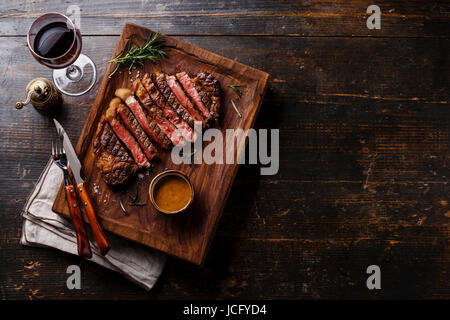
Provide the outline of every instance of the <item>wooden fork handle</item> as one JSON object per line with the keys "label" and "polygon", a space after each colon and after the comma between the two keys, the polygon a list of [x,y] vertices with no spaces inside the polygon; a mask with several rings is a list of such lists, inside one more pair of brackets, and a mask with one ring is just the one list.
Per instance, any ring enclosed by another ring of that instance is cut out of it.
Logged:
{"label": "wooden fork handle", "polygon": [[84,227],[84,223],[81,214],[80,208],[79,208],[74,186],[68,184],[65,188],[66,195],[70,213],[75,230],[77,239],[77,243],[78,255],[85,258],[91,258],[92,254],[86,231]]}
{"label": "wooden fork handle", "polygon": [[83,182],[77,185],[77,187],[81,200],[86,212],[90,225],[100,253],[104,256],[108,252],[111,246],[104,233],[97,219],[95,211],[89,196]]}

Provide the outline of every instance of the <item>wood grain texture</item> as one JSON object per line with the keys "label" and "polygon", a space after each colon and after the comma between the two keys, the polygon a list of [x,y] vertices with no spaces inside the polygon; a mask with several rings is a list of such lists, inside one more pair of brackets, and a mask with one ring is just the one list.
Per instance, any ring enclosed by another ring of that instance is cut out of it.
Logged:
{"label": "wood grain texture", "polygon": [[[154,1],[100,2],[99,9],[88,1],[79,1],[84,14],[111,11],[111,17],[93,16],[81,21],[83,32],[94,36],[83,37],[83,52],[92,57],[102,78],[124,21],[132,21],[173,35],[182,40],[267,72],[272,76],[256,124],[256,128],[280,128],[280,172],[275,176],[260,177],[258,165],[244,165],[239,169],[208,257],[202,268],[175,258],[169,260],[153,291],[145,292],[120,275],[73,256],[52,250],[24,247],[19,244],[22,220],[18,213],[48,159],[50,151],[49,139],[54,125],[29,105],[19,112],[12,107],[28,81],[35,76],[51,77],[51,71],[36,63],[24,46],[24,35],[33,18],[19,16],[39,14],[46,4],[38,1],[1,3],[0,12],[9,15],[1,18],[0,55],[0,102],[0,200],[1,207],[0,260],[8,262],[0,264],[0,297],[11,299],[259,299],[345,298],[358,299],[431,298],[446,299],[450,298],[449,199],[449,80],[448,1],[377,1],[384,13],[395,10],[382,21],[382,30],[370,32],[366,29],[363,14],[370,1],[221,1],[212,7],[201,1],[166,2],[164,11]],[[79,98],[66,97],[57,118],[65,127],[72,141],[77,141],[82,129],[80,119],[86,119],[99,87],[99,81],[91,93]],[[367,290],[365,270],[371,263],[382,267],[382,290]],[[66,267],[78,263],[82,272],[82,290],[66,290]],[[155,13],[166,17],[142,17],[141,3]],[[70,1],[52,3],[52,8],[63,13]],[[268,36],[242,36],[249,33]],[[255,17],[257,11],[269,13]],[[304,15],[295,17],[301,9]]]}
{"label": "wood grain texture", "polygon": [[382,9],[382,28],[378,30],[369,30],[366,26],[366,19],[370,16],[366,12],[367,7],[375,3],[371,0],[328,0],[294,1],[258,0],[206,2],[200,0],[163,2],[155,0],[113,1],[97,1],[83,0],[58,2],[13,0],[3,4],[0,14],[0,35],[26,35],[27,29],[34,19],[43,13],[51,11],[65,12],[70,4],[81,7],[81,32],[85,35],[118,35],[125,20],[153,29],[157,26],[160,31],[169,35],[249,35],[262,36],[279,35],[283,36],[346,37],[362,36],[375,37],[441,37],[448,38],[450,31],[447,22],[450,16],[450,4],[446,1],[436,1],[420,0],[410,1],[378,0],[376,4]]}
{"label": "wood grain texture", "polygon": [[[116,75],[109,79],[108,75],[113,71],[114,65],[109,65],[101,86],[78,141],[77,152],[83,165],[83,171],[86,181],[86,187],[103,226],[108,231],[194,263],[202,264],[210,245],[238,167],[237,163],[233,164],[188,164],[176,165],[172,162],[170,152],[160,151],[159,159],[150,172],[141,179],[135,178],[133,183],[119,189],[112,189],[105,183],[96,165],[93,153],[93,143],[100,118],[108,107],[116,89],[124,87],[129,89],[135,77],[125,68],[120,69]],[[225,129],[241,129],[245,131],[253,126],[264,94],[268,77],[266,73],[169,37],[162,37],[170,51],[168,58],[160,60],[157,65],[148,61],[142,68],[138,67],[135,72],[146,73],[154,73],[160,71],[171,74],[183,71],[193,74],[204,72],[212,73],[222,86],[222,103],[219,123],[215,126],[225,136]],[[159,214],[148,200],[148,190],[152,177],[166,169],[176,169],[185,173],[192,182],[195,192],[194,203],[186,213],[172,217]],[[113,56],[115,56],[126,47],[131,37],[141,46],[153,31],[127,22],[124,28]],[[53,210],[68,216],[69,212],[61,188],[55,200]],[[128,205],[127,194],[133,194],[137,188],[143,202],[147,202],[148,206],[134,207]],[[228,85],[239,84],[245,85],[246,94],[239,99]],[[241,138],[236,141],[236,158],[243,150],[245,140]],[[230,102],[232,98],[237,101],[242,117],[238,117]],[[125,215],[119,201],[125,202],[127,213]],[[203,143],[204,148],[209,143]]]}

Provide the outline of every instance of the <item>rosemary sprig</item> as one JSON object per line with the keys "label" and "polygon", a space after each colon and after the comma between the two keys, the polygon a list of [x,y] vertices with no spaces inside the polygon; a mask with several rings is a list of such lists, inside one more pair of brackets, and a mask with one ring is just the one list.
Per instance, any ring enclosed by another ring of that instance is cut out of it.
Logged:
{"label": "rosemary sprig", "polygon": [[130,206],[143,206],[147,205],[147,203],[143,203],[135,202],[134,203],[130,203]]}
{"label": "rosemary sprig", "polygon": [[134,198],[133,199],[130,195],[129,197],[131,201],[129,204],[131,206],[144,206],[148,203],[144,203],[138,202],[139,196],[139,189],[137,186],[136,191]]}
{"label": "rosemary sprig", "polygon": [[126,214],[127,214],[127,212],[123,204],[121,199],[119,197],[119,203],[123,212]]}
{"label": "rosemary sprig", "polygon": [[139,189],[137,186],[135,196],[133,197],[132,198],[129,194],[129,197],[132,203],[133,202],[137,202],[139,194]]}
{"label": "rosemary sprig", "polygon": [[233,100],[231,100],[231,102],[235,110],[240,118],[242,118],[242,114],[240,113]]}
{"label": "rosemary sprig", "polygon": [[231,85],[227,86],[234,90],[236,94],[240,97],[242,97],[242,90],[241,92],[240,88],[245,88],[246,86],[247,85],[243,85],[237,84],[239,85]]}
{"label": "rosemary sprig", "polygon": [[164,58],[168,56],[169,49],[165,48],[165,41],[157,39],[160,37],[161,33],[159,31],[154,34],[149,36],[149,37],[145,44],[141,47],[133,43],[132,36],[130,38],[126,50],[122,51],[118,55],[107,62],[116,64],[113,70],[109,76],[110,77],[122,66],[128,66],[129,70],[130,70],[137,64],[144,66],[143,60],[150,60],[155,64],[160,58]]}

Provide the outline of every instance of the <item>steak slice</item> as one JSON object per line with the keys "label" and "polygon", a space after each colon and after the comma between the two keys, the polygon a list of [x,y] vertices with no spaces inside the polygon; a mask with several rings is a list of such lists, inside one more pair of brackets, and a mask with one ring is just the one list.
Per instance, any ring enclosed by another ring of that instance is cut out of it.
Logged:
{"label": "steak slice", "polygon": [[157,156],[158,151],[153,145],[150,139],[144,131],[139,123],[130,110],[124,105],[120,103],[117,109],[117,112],[121,119],[124,124],[133,135],[136,139],[148,160],[151,160]]}
{"label": "steak slice", "polygon": [[125,183],[134,175],[138,168],[133,159],[117,138],[107,121],[101,120],[99,124],[93,147],[94,149],[94,155],[96,158],[96,164],[100,171],[104,180],[108,185],[117,186]]}
{"label": "steak slice", "polygon": [[167,102],[177,113],[182,119],[192,127],[194,127],[194,120],[187,110],[181,105],[167,83],[166,79],[167,75],[161,72],[156,72],[152,77],[153,82],[157,85],[158,89],[165,98]]}
{"label": "steak slice", "polygon": [[177,128],[187,141],[194,142],[194,133],[191,127],[184,121],[180,117],[171,106],[167,102],[164,96],[160,92],[151,77],[147,72],[142,79],[142,83],[144,87],[148,92],[150,97],[155,105],[161,109],[166,119],[170,121]]}
{"label": "steak slice", "polygon": [[147,109],[143,109],[132,93],[130,89],[121,88],[116,90],[115,95],[123,100],[131,110],[134,115],[143,129],[154,142],[159,146],[164,149],[168,150],[171,145],[171,141],[167,136],[160,128],[156,122],[153,118],[149,116]]}
{"label": "steak slice", "polygon": [[117,114],[117,109],[120,103],[120,99],[115,98],[111,100],[109,107],[106,111],[105,116],[114,132],[116,133],[117,137],[121,140],[131,153],[135,161],[140,168],[149,168],[150,164],[138,143],[136,141],[132,134],[124,127],[120,120],[120,118]]}
{"label": "steak slice", "polygon": [[194,106],[190,99],[186,95],[182,87],[177,80],[175,76],[171,75],[166,76],[167,83],[169,87],[182,107],[189,113],[194,121],[201,121],[203,127],[206,127],[207,122],[210,117],[209,113],[205,113],[205,119]]}
{"label": "steak slice", "polygon": [[210,73],[201,72],[197,74],[197,76],[192,79],[192,81],[200,96],[204,105],[208,108],[212,117],[217,121],[219,117],[219,113],[221,104],[221,89],[219,81]]}
{"label": "steak slice", "polygon": [[136,79],[133,83],[133,87],[135,91],[136,95],[141,103],[147,110],[148,114],[157,124],[161,130],[163,132],[167,135],[174,145],[183,145],[185,142],[179,130],[169,121],[165,118],[163,113],[161,109],[157,108],[153,103],[147,91],[144,87],[140,79]]}
{"label": "steak slice", "polygon": [[199,111],[201,112],[204,118],[209,120],[212,116],[209,110],[205,105],[202,100],[203,95],[205,95],[205,93],[201,91],[200,92],[196,89],[198,89],[193,82],[189,75],[186,72],[176,73],[177,80],[178,79],[187,93],[194,102]]}

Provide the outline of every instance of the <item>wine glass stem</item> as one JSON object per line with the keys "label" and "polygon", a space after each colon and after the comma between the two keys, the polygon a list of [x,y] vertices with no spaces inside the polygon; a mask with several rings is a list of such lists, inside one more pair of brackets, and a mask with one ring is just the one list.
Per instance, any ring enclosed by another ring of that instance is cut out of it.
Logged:
{"label": "wine glass stem", "polygon": [[62,69],[54,69],[53,74],[53,80],[58,90],[67,95],[72,96],[79,96],[86,93],[94,86],[96,79],[96,67],[92,60],[87,56],[81,53],[75,62],[67,67]]}
{"label": "wine glass stem", "polygon": [[66,74],[67,78],[74,82],[80,81],[83,75],[83,73],[81,69],[77,66],[75,65],[71,65],[66,68]]}

